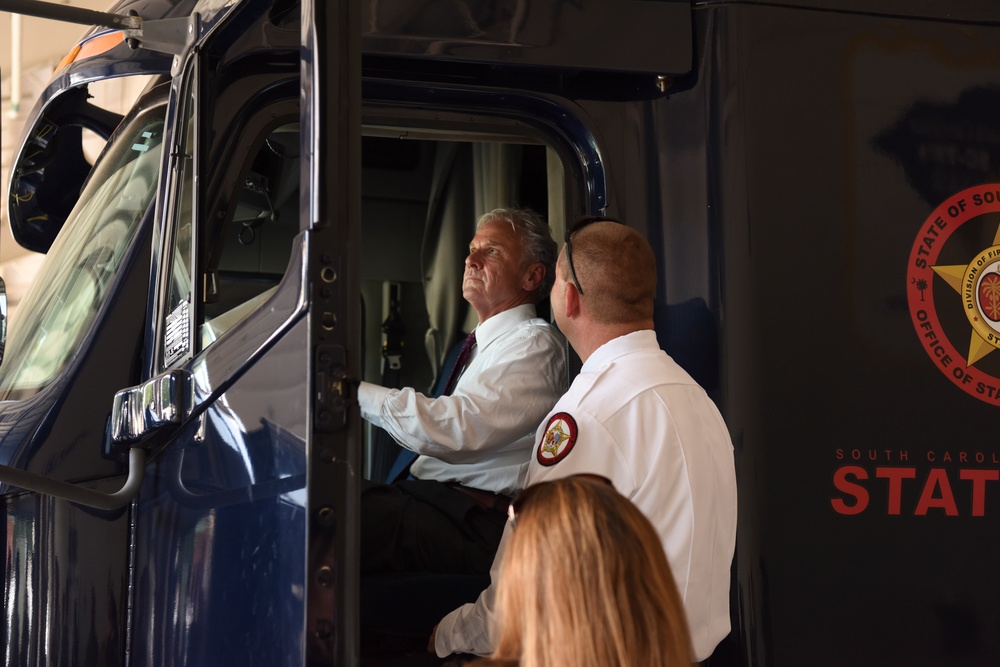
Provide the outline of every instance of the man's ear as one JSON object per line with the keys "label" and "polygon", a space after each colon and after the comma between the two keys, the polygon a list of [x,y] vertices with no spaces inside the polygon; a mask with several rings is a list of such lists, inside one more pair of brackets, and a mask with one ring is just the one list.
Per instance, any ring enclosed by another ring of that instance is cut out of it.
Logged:
{"label": "man's ear", "polygon": [[565,295],[563,300],[564,304],[564,314],[567,319],[572,319],[578,317],[580,313],[580,307],[581,303],[580,294],[576,286],[573,282],[564,282],[565,291]]}
{"label": "man's ear", "polygon": [[528,268],[522,282],[522,288],[529,293],[535,292],[543,282],[545,275],[545,266],[541,263],[535,263]]}

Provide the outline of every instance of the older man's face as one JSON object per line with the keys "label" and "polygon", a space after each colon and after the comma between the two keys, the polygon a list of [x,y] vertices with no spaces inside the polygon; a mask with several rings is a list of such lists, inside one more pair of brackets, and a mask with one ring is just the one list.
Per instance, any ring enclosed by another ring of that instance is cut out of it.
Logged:
{"label": "older man's face", "polygon": [[519,235],[509,223],[502,221],[489,221],[481,227],[470,244],[469,254],[466,260],[463,282],[463,296],[475,309],[481,323],[494,315],[519,305],[533,301],[532,293],[525,289],[530,267],[522,266],[522,245]]}

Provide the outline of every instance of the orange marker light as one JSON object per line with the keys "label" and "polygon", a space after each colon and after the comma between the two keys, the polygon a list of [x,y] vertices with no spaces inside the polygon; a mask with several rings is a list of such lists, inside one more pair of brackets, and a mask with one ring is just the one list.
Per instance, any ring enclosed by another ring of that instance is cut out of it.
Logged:
{"label": "orange marker light", "polygon": [[105,53],[125,41],[124,34],[122,31],[113,31],[99,34],[92,37],[74,47],[62,60],[56,68],[54,72],[58,72],[72,63],[76,61],[81,60]]}

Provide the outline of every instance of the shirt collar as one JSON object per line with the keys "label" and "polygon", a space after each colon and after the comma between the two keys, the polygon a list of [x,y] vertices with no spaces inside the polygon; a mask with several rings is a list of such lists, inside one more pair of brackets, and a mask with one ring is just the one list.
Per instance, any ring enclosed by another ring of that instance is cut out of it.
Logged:
{"label": "shirt collar", "polygon": [[497,314],[480,323],[475,330],[476,334],[476,343],[479,350],[483,350],[494,340],[502,334],[522,323],[536,317],[536,309],[534,304],[529,303],[520,305]]}
{"label": "shirt collar", "polygon": [[608,341],[595,350],[582,366],[581,371],[591,371],[606,366],[618,358],[635,350],[648,348],[659,349],[655,331],[649,329],[645,329],[626,334]]}

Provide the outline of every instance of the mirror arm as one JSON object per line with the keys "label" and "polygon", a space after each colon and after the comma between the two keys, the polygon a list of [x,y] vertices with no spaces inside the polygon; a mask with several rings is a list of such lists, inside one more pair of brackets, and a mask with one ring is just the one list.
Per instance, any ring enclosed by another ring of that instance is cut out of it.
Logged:
{"label": "mirror arm", "polygon": [[31,473],[0,464],[0,482],[38,493],[51,496],[81,505],[102,510],[114,510],[125,506],[135,497],[143,481],[146,459],[146,451],[135,446],[129,450],[129,470],[127,479],[120,490],[110,494]]}

